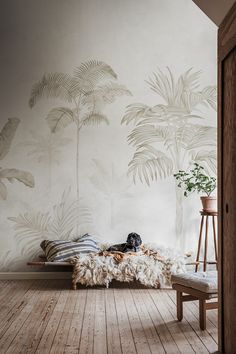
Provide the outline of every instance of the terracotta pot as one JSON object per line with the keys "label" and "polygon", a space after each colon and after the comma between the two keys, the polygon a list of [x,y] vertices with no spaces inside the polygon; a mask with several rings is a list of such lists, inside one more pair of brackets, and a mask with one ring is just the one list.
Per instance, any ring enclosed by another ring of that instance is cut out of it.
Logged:
{"label": "terracotta pot", "polygon": [[200,197],[202,202],[203,210],[203,211],[210,212],[216,212],[217,210],[217,198],[213,196],[204,196]]}

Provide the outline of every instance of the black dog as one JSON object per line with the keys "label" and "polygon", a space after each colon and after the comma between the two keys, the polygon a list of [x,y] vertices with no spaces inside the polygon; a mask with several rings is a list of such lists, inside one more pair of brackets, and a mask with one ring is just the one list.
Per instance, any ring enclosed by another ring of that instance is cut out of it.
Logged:
{"label": "black dog", "polygon": [[138,252],[140,251],[140,247],[142,243],[141,236],[136,233],[130,233],[127,238],[127,239],[126,243],[118,244],[113,245],[106,250],[109,251],[117,251],[125,253],[126,252]]}

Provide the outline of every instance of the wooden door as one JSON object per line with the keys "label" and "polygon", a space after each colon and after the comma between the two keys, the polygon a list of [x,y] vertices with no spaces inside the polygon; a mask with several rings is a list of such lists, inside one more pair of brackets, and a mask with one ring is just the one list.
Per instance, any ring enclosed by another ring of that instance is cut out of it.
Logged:
{"label": "wooden door", "polygon": [[219,215],[219,317],[219,349],[221,353],[232,354],[236,354],[236,3],[235,3],[220,26],[218,37],[218,87],[219,91],[218,112],[218,191]]}

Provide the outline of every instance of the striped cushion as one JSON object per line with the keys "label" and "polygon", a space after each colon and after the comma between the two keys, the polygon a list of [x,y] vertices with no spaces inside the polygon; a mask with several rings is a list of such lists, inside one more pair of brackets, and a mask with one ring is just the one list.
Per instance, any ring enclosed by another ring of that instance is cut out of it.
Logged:
{"label": "striped cushion", "polygon": [[55,241],[44,240],[40,245],[44,251],[48,261],[65,261],[72,257],[77,255],[81,253],[85,254],[93,252],[99,252],[99,248],[96,242],[91,235],[86,234],[75,241],[71,241],[53,240]]}

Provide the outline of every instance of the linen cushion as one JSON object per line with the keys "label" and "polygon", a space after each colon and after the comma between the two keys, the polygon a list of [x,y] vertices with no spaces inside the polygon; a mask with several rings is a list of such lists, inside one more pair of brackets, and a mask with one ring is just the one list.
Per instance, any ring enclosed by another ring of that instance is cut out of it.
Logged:
{"label": "linen cushion", "polygon": [[82,253],[87,254],[93,252],[99,252],[99,248],[96,242],[91,235],[86,234],[75,241],[54,240],[52,241],[48,240],[44,240],[40,245],[44,251],[48,261],[65,261],[72,257]]}
{"label": "linen cushion", "polygon": [[172,283],[178,284],[195,289],[199,290],[206,293],[217,293],[218,289],[217,280],[217,271],[210,271],[208,272],[189,272],[182,274],[178,274],[172,275],[171,279]]}

